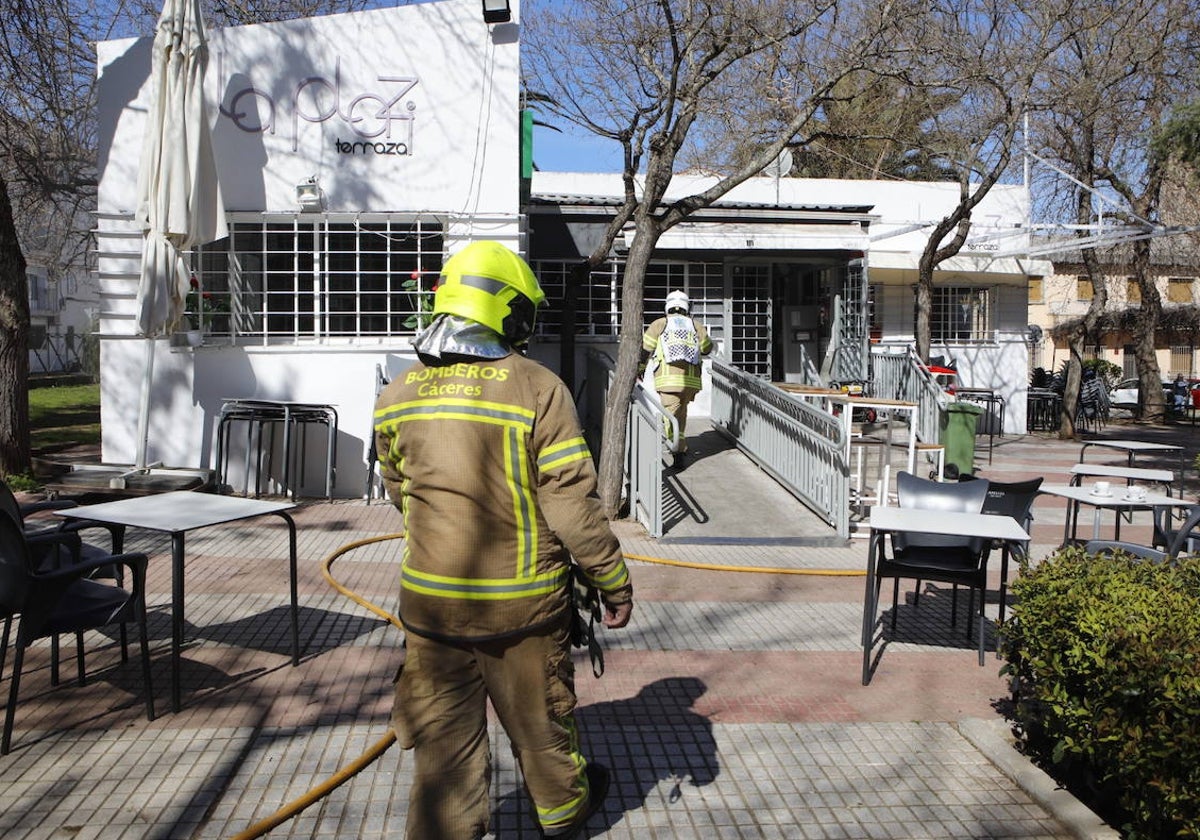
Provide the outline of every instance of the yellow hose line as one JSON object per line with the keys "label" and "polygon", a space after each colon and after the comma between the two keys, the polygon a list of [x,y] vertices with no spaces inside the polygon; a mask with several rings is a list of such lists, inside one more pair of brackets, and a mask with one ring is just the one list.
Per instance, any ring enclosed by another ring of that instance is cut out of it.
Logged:
{"label": "yellow hose line", "polygon": [[761,573],[788,575],[840,576],[865,576],[865,570],[826,569],[805,569],[751,566],[742,566],[711,564],[706,564],[629,554],[624,554],[624,558],[653,564],[664,565],[711,571]]}
{"label": "yellow hose line", "polygon": [[[395,741],[395,734],[390,728],[386,735],[366,752],[325,781],[283,807],[272,815],[234,836],[231,840],[255,840],[308,807],[363,770],[390,748]],[[394,533],[351,542],[339,548],[322,562],[322,573],[328,583],[337,591],[390,623],[399,629],[403,629],[399,618],[363,598],[334,579],[330,571],[332,564],[341,556],[353,550],[373,543],[402,538],[404,533]]]}
{"label": "yellow hose line", "polygon": [[[283,807],[272,815],[234,836],[231,840],[255,840],[308,807],[363,770],[386,752],[395,741],[395,733],[390,731],[366,752],[325,781]],[[711,571],[763,573],[790,575],[863,576],[866,571],[827,569],[801,569],[705,564],[628,554],[623,554],[626,559],[648,563]],[[322,573],[325,579],[336,591],[403,631],[402,623],[397,616],[377,606],[341,584],[333,577],[330,570],[334,562],[346,553],[369,544],[403,538],[403,531],[359,540],[340,547],[322,561]]]}
{"label": "yellow hose line", "polygon": [[343,783],[364,769],[383,754],[395,741],[395,734],[390,730],[372,748],[319,785],[279,810],[274,814],[236,835],[232,840],[254,840],[291,818],[310,805],[327,795]]}

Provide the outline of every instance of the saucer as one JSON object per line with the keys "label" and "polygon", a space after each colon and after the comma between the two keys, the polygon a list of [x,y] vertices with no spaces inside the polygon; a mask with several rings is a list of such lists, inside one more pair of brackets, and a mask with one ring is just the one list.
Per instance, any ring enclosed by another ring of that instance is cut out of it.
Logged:
{"label": "saucer", "polygon": [[1138,502],[1142,503],[1146,502],[1146,496],[1135,496],[1128,494],[1123,495],[1123,500],[1131,502]]}
{"label": "saucer", "polygon": [[1088,492],[1091,495],[1100,498],[1111,498],[1114,494],[1110,491],[1106,493],[1101,493],[1094,490]]}

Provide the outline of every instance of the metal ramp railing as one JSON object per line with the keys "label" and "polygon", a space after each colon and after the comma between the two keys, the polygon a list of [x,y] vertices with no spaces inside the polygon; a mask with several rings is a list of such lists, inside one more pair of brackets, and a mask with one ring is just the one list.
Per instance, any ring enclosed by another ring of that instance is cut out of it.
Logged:
{"label": "metal ramp railing", "polygon": [[913,432],[919,441],[926,443],[940,443],[940,433],[942,417],[949,403],[948,397],[932,378],[911,346],[905,346],[902,352],[896,352],[900,348],[886,349],[873,349],[871,359],[871,370],[870,393],[875,397],[913,403],[918,406],[915,416]]}
{"label": "metal ramp railing", "polygon": [[791,397],[783,391],[718,360],[711,365],[713,388],[711,420],[714,427],[734,441],[738,447],[799,500],[834,528],[839,538],[849,538],[849,467],[844,429],[837,418]]}
{"label": "metal ramp railing", "polygon": [[[625,461],[625,483],[630,513],[655,538],[663,536],[667,486],[664,480],[663,451],[674,451],[680,436],[677,422],[673,416],[665,412],[656,394],[646,389],[637,382],[628,419]],[[585,435],[593,452],[599,452],[603,427],[603,416],[615,366],[610,355],[590,348],[587,353],[585,390],[588,408],[584,414]]]}
{"label": "metal ramp railing", "polygon": [[[795,399],[783,391],[720,360],[711,361],[713,389],[711,419],[712,427],[734,442],[743,453],[836,531],[838,538],[850,538],[850,485],[846,435],[838,418]],[[666,444],[665,431],[670,427],[671,441],[679,439],[673,418],[664,412],[655,394],[637,384],[631,407],[626,452],[626,487],[630,513],[655,537],[662,536],[668,489],[664,479],[663,454],[673,447]],[[594,451],[598,451],[604,409],[614,366],[610,357],[598,351],[588,351],[585,424]]]}

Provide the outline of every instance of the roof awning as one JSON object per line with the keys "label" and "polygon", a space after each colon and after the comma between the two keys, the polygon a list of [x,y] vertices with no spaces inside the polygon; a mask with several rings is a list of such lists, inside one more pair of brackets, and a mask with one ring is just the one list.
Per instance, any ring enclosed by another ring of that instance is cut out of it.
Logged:
{"label": "roof awning", "polygon": [[[833,250],[864,251],[869,248],[869,239],[864,229],[855,224],[742,224],[719,222],[683,222],[662,233],[656,247],[660,249],[685,250],[767,250],[826,251]],[[626,248],[632,244],[636,233],[631,228],[622,234]]]}

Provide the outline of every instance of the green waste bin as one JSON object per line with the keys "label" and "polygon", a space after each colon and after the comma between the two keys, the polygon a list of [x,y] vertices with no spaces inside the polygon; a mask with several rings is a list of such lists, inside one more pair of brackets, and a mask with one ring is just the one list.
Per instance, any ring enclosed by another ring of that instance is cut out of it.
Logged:
{"label": "green waste bin", "polygon": [[941,441],[945,449],[945,473],[948,478],[954,478],[960,475],[973,473],[974,454],[978,420],[983,410],[981,406],[968,402],[954,402],[949,404],[941,419]]}

